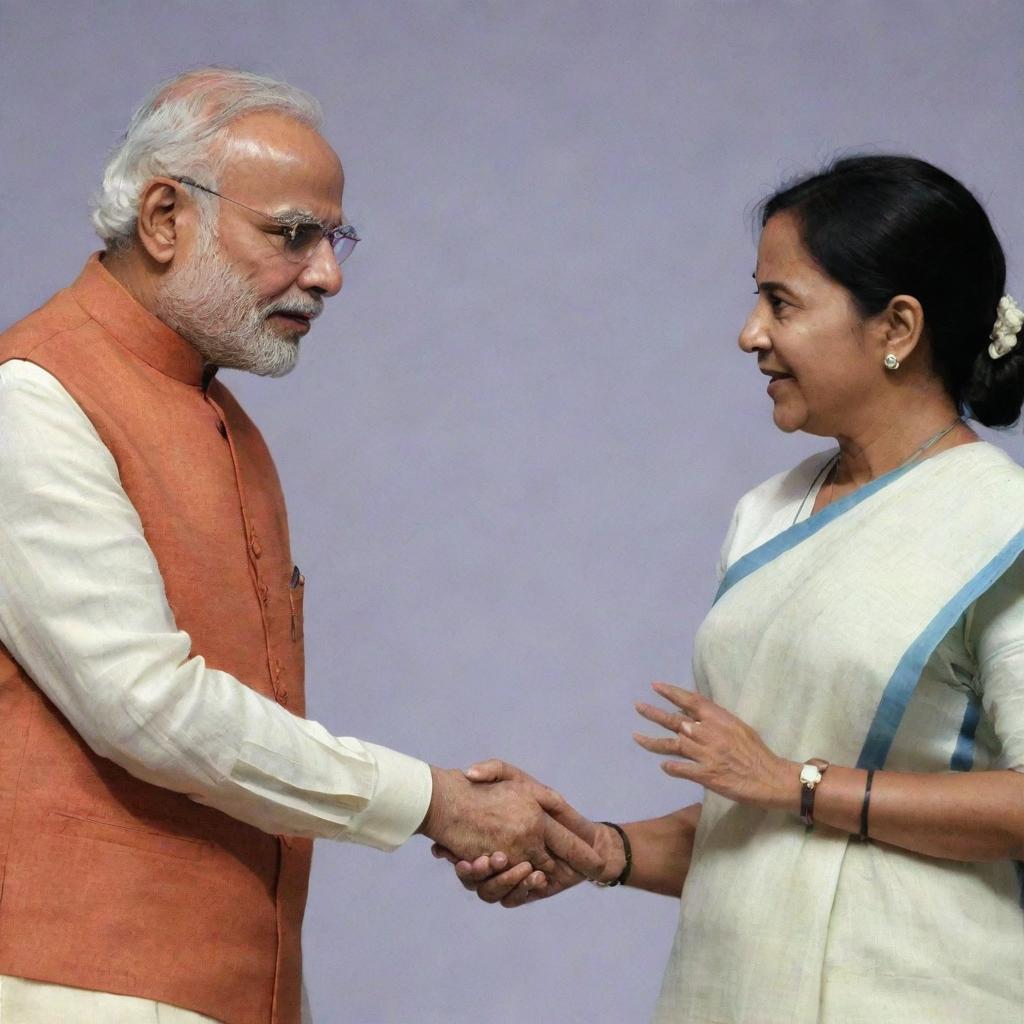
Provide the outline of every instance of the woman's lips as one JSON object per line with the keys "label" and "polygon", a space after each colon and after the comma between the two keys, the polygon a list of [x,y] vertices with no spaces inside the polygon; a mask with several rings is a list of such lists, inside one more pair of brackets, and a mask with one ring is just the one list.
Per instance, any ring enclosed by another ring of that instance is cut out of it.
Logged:
{"label": "woman's lips", "polygon": [[774,398],[779,389],[784,387],[786,382],[794,380],[793,375],[785,374],[775,374],[773,373],[767,386],[767,392],[769,396]]}

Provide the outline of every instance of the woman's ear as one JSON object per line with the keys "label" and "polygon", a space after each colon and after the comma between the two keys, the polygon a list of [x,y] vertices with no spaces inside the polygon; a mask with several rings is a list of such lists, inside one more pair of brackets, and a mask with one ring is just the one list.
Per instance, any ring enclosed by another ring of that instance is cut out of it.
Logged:
{"label": "woman's ear", "polygon": [[873,318],[877,327],[875,334],[876,344],[880,351],[879,358],[883,360],[890,355],[894,356],[901,364],[906,362],[919,346],[924,332],[924,316],[922,306],[917,299],[909,295],[897,295],[892,298],[883,311]]}

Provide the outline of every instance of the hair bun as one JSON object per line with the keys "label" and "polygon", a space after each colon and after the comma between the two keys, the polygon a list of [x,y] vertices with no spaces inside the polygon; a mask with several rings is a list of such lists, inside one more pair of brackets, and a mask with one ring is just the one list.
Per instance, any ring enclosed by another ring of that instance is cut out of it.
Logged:
{"label": "hair bun", "polygon": [[[1011,426],[1019,420],[1024,402],[1024,345],[1019,343],[1019,330],[1008,335],[999,335],[994,327],[990,342],[976,358],[964,397],[964,404],[970,417],[987,426],[994,427]],[[993,347],[1000,355],[993,355]]]}

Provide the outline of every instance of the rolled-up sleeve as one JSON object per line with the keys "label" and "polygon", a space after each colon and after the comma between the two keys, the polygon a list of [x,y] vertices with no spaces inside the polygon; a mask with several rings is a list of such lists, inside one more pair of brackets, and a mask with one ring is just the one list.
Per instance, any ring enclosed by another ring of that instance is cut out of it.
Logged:
{"label": "rolled-up sleeve", "polygon": [[121,486],[116,464],[87,417],[55,378],[30,362],[10,361],[0,365],[0,641],[97,754],[107,757],[140,779],[178,792],[268,832],[348,840],[388,850],[398,846],[414,832],[426,815],[431,793],[430,767],[418,759],[350,737],[337,737],[317,722],[298,718],[228,674],[208,667],[202,657],[190,657],[191,638],[176,626],[156,560],[145,539],[137,512]]}

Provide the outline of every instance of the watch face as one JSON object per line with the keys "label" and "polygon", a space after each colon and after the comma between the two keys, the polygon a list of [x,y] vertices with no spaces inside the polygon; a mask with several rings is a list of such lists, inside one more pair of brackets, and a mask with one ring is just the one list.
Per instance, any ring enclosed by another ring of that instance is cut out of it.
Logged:
{"label": "watch face", "polygon": [[822,777],[821,771],[817,767],[812,764],[804,764],[801,769],[800,776],[800,780],[801,784],[813,787],[821,781]]}

